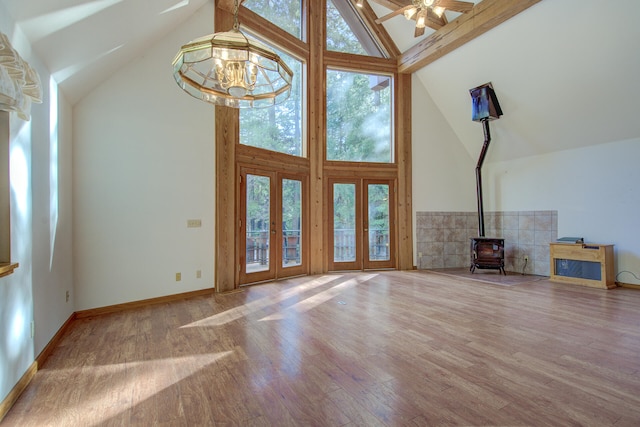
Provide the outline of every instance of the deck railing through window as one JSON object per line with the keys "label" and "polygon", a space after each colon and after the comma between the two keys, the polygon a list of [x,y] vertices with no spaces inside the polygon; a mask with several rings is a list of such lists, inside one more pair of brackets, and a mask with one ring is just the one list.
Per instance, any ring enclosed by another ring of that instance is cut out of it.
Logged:
{"label": "deck railing through window", "polygon": [[[269,262],[269,248],[270,244],[269,237],[269,230],[254,230],[246,232],[246,265],[253,264],[267,265]],[[301,230],[297,229],[283,229],[282,259],[283,265],[301,265],[301,260],[300,244],[301,242]]]}
{"label": "deck railing through window", "polygon": [[373,229],[369,228],[369,260],[374,261],[385,261],[390,259],[389,248],[389,229]]}

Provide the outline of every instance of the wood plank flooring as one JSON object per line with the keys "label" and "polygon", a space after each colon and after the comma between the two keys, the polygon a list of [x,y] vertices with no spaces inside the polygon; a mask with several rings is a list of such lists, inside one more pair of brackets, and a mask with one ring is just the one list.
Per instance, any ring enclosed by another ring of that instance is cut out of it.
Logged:
{"label": "wood plank flooring", "polygon": [[3,422],[2,426],[416,426],[640,426],[640,291],[629,289],[600,290],[539,280],[506,286],[421,271],[336,274],[299,278],[249,287],[238,293],[199,297],[75,321]]}

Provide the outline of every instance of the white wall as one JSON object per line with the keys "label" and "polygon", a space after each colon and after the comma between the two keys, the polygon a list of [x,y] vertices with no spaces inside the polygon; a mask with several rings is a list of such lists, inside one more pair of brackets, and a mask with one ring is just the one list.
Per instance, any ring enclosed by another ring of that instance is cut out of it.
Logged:
{"label": "white wall", "polygon": [[[504,113],[501,119],[491,122],[492,141],[483,168],[484,211],[558,211],[558,234],[583,236],[593,242],[614,244],[618,271],[628,270],[640,277],[640,243],[636,240],[639,174],[637,165],[640,128],[636,104],[640,96],[640,86],[635,83],[640,71],[640,57],[637,45],[640,35],[640,27],[635,22],[640,11],[640,2],[631,0],[616,1],[616,8],[603,9],[598,2],[567,0],[560,2],[542,1],[415,73],[430,97],[429,105],[435,104],[454,136],[473,159],[472,165],[463,167],[473,174],[483,139],[481,126],[471,121],[471,102],[468,89],[492,81]],[[448,181],[440,194],[424,184],[441,180],[436,171],[441,169],[446,177],[464,156],[451,157],[435,167],[421,167],[426,158],[438,154],[438,147],[428,143],[420,152],[421,136],[416,127],[424,126],[423,134],[431,135],[430,122],[417,108],[414,112],[414,210],[450,210],[441,207],[471,202],[457,210],[475,211],[475,195],[450,190]],[[640,283],[626,272],[618,280],[628,283]],[[439,201],[434,209],[419,197],[430,196],[430,202]],[[474,192],[475,180],[472,174],[470,188]]]}
{"label": "white wall", "polygon": [[434,101],[472,157],[476,159],[481,145],[477,145],[478,125],[471,120],[471,100],[468,90],[486,82],[492,82],[505,116],[490,125],[494,139],[486,161],[501,161],[640,137],[640,122],[637,118],[637,101],[640,96],[640,87],[636,83],[640,70],[640,57],[638,53],[640,2],[636,0],[615,1],[615,7],[604,8],[600,2],[579,0],[542,1],[416,72]]}
{"label": "white wall", "polygon": [[[413,216],[414,266],[417,261],[416,212],[425,211],[474,211],[476,207],[475,182],[475,170],[476,160],[472,159],[437,107],[420,79],[414,74],[412,82],[412,160]],[[480,146],[483,138],[482,130],[480,130]]]}
{"label": "white wall", "polygon": [[[601,145],[552,153],[504,162],[487,164],[483,177],[487,209],[508,211],[553,209],[558,211],[558,236],[579,236],[590,242],[615,245],[616,272],[630,271],[640,278],[640,247],[638,227],[638,213],[640,209],[640,169],[637,164],[640,157],[640,137]],[[640,280],[627,273],[620,273],[619,282],[640,284]]]}
{"label": "white wall", "polygon": [[[74,154],[74,231],[76,310],[80,310],[214,287],[214,107],[185,94],[173,80],[171,62],[182,44],[212,31],[213,6],[208,4],[180,27],[148,49],[144,55],[115,74],[74,106],[73,116]],[[202,228],[187,228],[187,219],[202,219]],[[176,283],[175,274],[182,273],[182,280]],[[201,270],[202,278],[196,278],[196,270]]]}
{"label": "white wall", "polygon": [[[38,72],[43,83],[44,103],[33,105],[31,121],[27,122],[19,119],[15,113],[11,113],[10,130],[11,203],[12,260],[20,265],[12,275],[0,279],[0,400],[4,399],[33,362],[35,358],[73,312],[73,301],[65,302],[65,290],[72,290],[71,208],[71,170],[70,109],[63,96],[58,98],[58,102],[52,106],[49,82],[50,75],[39,59],[32,54],[31,49],[22,32],[0,3],[0,30],[8,35],[14,47]],[[31,321],[35,322],[35,337],[31,337]],[[51,126],[52,118],[57,118],[57,126]],[[51,115],[52,107],[56,114]]]}
{"label": "white wall", "polygon": [[[419,78],[413,75],[412,90],[412,139],[413,203],[414,211],[457,211],[474,210],[476,205],[475,186],[475,173],[476,159],[473,160],[440,112]],[[482,146],[483,136],[481,126],[479,129],[479,145]]]}

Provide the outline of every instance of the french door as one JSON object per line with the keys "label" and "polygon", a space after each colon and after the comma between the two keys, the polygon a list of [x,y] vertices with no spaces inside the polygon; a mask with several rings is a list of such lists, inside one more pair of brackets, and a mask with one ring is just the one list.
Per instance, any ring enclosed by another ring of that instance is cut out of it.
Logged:
{"label": "french door", "polygon": [[396,268],[395,245],[395,195],[393,180],[359,179],[329,179],[329,201],[328,206],[329,216],[328,233],[329,271],[352,270],[381,269]]}
{"label": "french door", "polygon": [[240,216],[239,225],[241,238],[238,247],[238,263],[240,284],[246,284],[307,273],[306,260],[304,224],[304,208],[303,201],[306,197],[306,179],[302,176],[252,168],[241,168],[240,173]]}

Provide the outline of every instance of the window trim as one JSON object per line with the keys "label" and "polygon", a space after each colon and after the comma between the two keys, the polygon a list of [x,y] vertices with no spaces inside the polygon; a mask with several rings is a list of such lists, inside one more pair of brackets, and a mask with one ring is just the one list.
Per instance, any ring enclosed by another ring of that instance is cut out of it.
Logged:
{"label": "window trim", "polygon": [[12,274],[19,265],[18,263],[11,262],[11,221],[10,196],[10,113],[6,111],[0,111],[0,216],[0,278]]}
{"label": "window trim", "polygon": [[396,166],[398,157],[396,142],[397,137],[396,132],[396,111],[397,107],[396,92],[396,73],[381,71],[377,71],[359,67],[349,67],[325,65],[324,72],[325,98],[328,92],[326,88],[327,84],[327,74],[329,70],[336,70],[345,72],[371,75],[388,76],[391,80],[389,85],[391,101],[390,110],[390,154],[391,158],[389,162],[360,161],[329,159],[327,157],[327,134],[326,129],[328,116],[326,112],[326,98],[324,105],[324,134],[325,138],[323,142],[324,151],[323,158],[325,166],[332,164],[348,164],[359,167],[383,168],[387,165]]}
{"label": "window trim", "polygon": [[[411,74],[399,74],[396,60],[326,51],[326,13],[324,1],[313,2],[314,7],[309,7],[310,0],[302,0],[304,16],[302,24],[307,35],[304,43],[247,9],[241,6],[239,12],[243,28],[248,28],[306,61],[306,95],[307,157],[288,164],[296,169],[306,169],[309,173],[309,257],[307,274],[321,274],[327,272],[326,245],[326,217],[323,207],[326,200],[326,180],[331,176],[345,174],[351,176],[355,173],[378,177],[391,175],[397,178],[397,213],[396,268],[406,270],[413,268],[413,253],[411,169]],[[324,72],[326,66],[339,67],[368,72],[387,72],[393,75],[394,107],[393,123],[395,164],[358,164],[354,167],[347,163],[325,161],[324,126],[324,105],[325,101]],[[227,292],[239,288],[238,270],[235,265],[237,218],[235,214],[236,209],[235,176],[240,160],[248,160],[270,163],[279,161],[278,153],[272,152],[269,156],[256,157],[260,149],[240,150],[238,142],[239,114],[237,110],[216,106],[215,113],[216,210],[215,215],[215,292]],[[227,29],[233,25],[233,15],[227,1],[216,0],[215,28]],[[376,35],[385,30],[380,25],[380,31],[376,31]]]}

